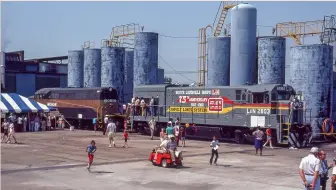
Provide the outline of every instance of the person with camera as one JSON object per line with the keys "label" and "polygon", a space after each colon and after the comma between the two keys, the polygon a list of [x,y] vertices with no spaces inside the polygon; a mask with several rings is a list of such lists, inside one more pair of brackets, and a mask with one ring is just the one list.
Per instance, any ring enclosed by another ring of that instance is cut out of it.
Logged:
{"label": "person with camera", "polygon": [[321,150],[319,154],[319,158],[321,162],[321,165],[319,173],[320,175],[320,184],[322,188],[322,190],[326,190],[326,185],[329,178],[328,175],[329,171],[333,166],[333,164],[328,165],[326,158],[326,152],[323,150]]}
{"label": "person with camera", "polygon": [[317,147],[312,147],[308,156],[304,157],[301,161],[299,168],[299,173],[302,180],[304,184],[305,188],[305,190],[319,190],[320,188],[320,180],[319,173],[320,167],[321,165],[319,157],[318,159],[319,153],[319,151]]}
{"label": "person with camera", "polygon": [[334,158],[333,161],[334,161],[334,165],[332,173],[331,188],[331,190],[336,190],[336,158]]}

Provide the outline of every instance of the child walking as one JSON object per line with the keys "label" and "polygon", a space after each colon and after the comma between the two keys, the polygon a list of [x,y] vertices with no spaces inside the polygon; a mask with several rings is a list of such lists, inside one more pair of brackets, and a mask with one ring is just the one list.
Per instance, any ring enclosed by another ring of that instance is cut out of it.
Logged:
{"label": "child walking", "polygon": [[124,130],[124,134],[123,134],[125,142],[124,141],[124,146],[122,147],[126,148],[124,147],[128,148],[128,145],[127,140],[129,139],[129,135],[127,130],[125,128]]}
{"label": "child walking", "polygon": [[88,152],[88,156],[89,160],[87,168],[89,171],[92,164],[94,156],[94,152],[95,153],[97,149],[95,145],[95,141],[93,139],[86,149],[86,152]]}

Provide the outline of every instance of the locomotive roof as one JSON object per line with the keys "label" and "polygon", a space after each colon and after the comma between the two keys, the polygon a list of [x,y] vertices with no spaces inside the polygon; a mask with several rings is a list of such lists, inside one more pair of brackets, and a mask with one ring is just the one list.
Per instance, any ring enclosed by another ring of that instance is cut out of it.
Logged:
{"label": "locomotive roof", "polygon": [[[216,86],[198,87],[182,87],[182,88],[184,88],[204,90],[207,89],[216,89],[214,88],[221,89],[244,89],[248,90],[252,92],[260,92],[271,91],[277,86],[282,84],[257,84],[255,85],[248,85],[230,86]],[[181,88],[181,87],[172,87],[174,89],[181,89]]]}
{"label": "locomotive roof", "polygon": [[39,90],[34,93],[37,94],[44,94],[49,92],[52,91],[64,92],[65,91],[76,91],[80,92],[85,91],[95,91],[103,89],[107,89],[109,88],[101,87],[96,87],[92,88],[44,88]]}

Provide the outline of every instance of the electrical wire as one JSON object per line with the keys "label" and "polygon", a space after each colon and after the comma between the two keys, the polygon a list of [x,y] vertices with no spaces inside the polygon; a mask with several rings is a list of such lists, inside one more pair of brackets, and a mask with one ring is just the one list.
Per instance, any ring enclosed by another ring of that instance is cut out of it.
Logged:
{"label": "electrical wire", "polygon": [[[171,66],[166,60],[164,60],[160,54],[158,54],[159,58],[172,69],[176,72],[179,72]],[[188,80],[191,82],[195,82],[196,81],[192,80],[185,76],[180,73],[178,73],[179,75]]]}
{"label": "electrical wire", "polygon": [[[190,36],[171,36],[167,35],[159,34],[159,36],[169,38],[184,39],[196,39],[200,37]],[[256,25],[259,27],[269,27],[274,28],[274,26],[262,25]],[[211,34],[209,35],[205,36],[208,37],[212,36],[212,34]]]}

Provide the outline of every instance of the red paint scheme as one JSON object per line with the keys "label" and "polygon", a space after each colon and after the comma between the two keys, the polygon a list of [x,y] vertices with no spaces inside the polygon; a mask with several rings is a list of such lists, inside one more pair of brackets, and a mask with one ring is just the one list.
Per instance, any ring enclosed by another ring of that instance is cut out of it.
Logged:
{"label": "red paint scheme", "polygon": [[[257,107],[271,107],[272,105],[273,104],[269,103],[256,103],[244,104],[236,102],[234,102],[228,98],[224,96],[222,97],[198,97],[184,96],[180,96],[178,100],[176,101],[179,103],[208,103],[211,99],[215,99],[222,98],[223,100],[223,104],[235,106],[243,106],[244,108]],[[276,104],[278,105],[273,105],[277,107],[288,108],[289,106],[288,104],[280,103]]]}
{"label": "red paint scheme", "polygon": [[[166,158],[167,164],[168,165],[172,164],[172,161],[170,153],[158,153],[157,158],[155,163],[153,163],[154,158],[155,158],[155,152],[151,152],[149,157],[149,161],[152,162],[152,163],[157,165],[161,165],[161,161]],[[180,159],[176,158],[175,161],[177,165],[182,165],[182,161]]]}

